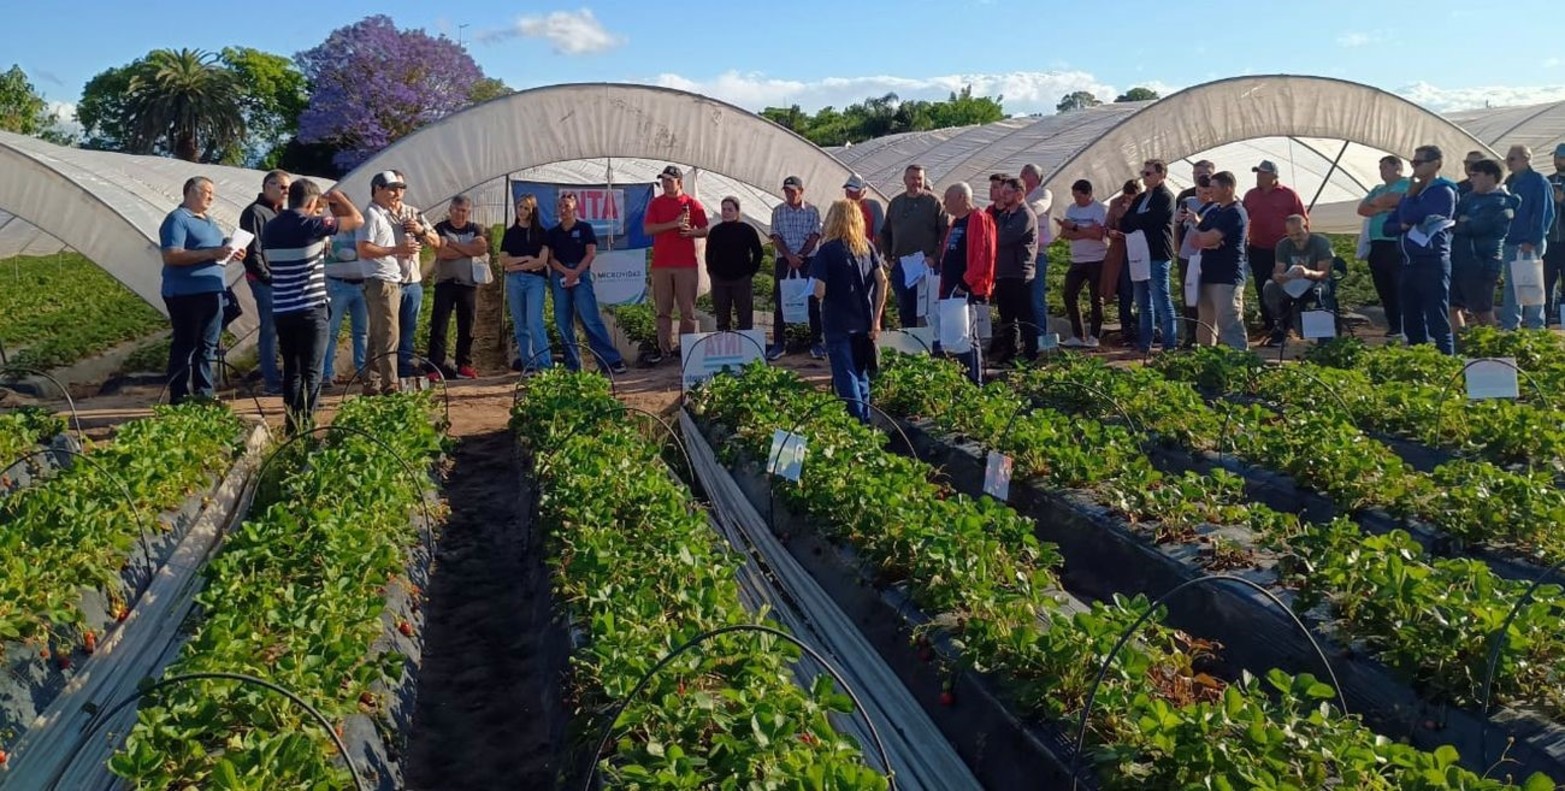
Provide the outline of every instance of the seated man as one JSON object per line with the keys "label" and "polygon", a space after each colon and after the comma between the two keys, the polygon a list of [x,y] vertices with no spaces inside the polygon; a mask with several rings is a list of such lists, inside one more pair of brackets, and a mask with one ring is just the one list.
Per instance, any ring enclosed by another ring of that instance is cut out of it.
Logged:
{"label": "seated man", "polygon": [[1263,297],[1275,321],[1274,330],[1265,345],[1269,347],[1281,346],[1286,337],[1296,303],[1313,292],[1331,276],[1333,253],[1327,236],[1310,232],[1304,215],[1293,214],[1285,219],[1286,236],[1276,246],[1274,266],[1271,279],[1264,284]]}

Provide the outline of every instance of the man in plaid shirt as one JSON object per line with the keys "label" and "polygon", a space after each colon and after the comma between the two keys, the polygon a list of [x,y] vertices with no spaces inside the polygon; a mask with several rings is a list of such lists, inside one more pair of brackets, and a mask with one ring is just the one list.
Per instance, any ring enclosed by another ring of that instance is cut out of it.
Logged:
{"label": "man in plaid shirt", "polygon": [[[786,328],[782,305],[782,281],[788,277],[809,279],[809,262],[821,237],[821,217],[816,207],[803,200],[804,184],[798,176],[788,176],[783,183],[785,202],[774,208],[771,219],[771,240],[776,253],[774,272],[775,277],[773,295],[774,319],[773,341],[765,356],[770,362],[786,354]],[[825,359],[826,351],[823,343],[819,301],[811,295],[808,300],[811,354],[814,359]]]}

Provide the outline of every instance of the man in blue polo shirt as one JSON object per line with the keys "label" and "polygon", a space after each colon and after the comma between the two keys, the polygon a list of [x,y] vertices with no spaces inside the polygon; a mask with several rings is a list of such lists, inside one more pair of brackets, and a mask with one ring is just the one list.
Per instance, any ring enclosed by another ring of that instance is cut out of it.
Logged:
{"label": "man in blue polo shirt", "polygon": [[1418,148],[1410,162],[1414,172],[1409,187],[1393,215],[1385,221],[1385,232],[1399,237],[1404,263],[1401,283],[1404,331],[1410,345],[1432,342],[1447,356],[1455,353],[1449,310],[1451,270],[1451,229],[1455,223],[1457,185],[1442,177],[1443,153],[1437,146],[1427,145]]}
{"label": "man in blue polo shirt", "polygon": [[620,354],[614,345],[601,318],[595,296],[591,266],[596,255],[597,243],[594,228],[577,219],[577,197],[574,192],[566,191],[559,195],[557,203],[559,223],[548,231],[547,246],[549,250],[550,282],[559,334],[566,341],[564,345],[566,366],[575,372],[581,369],[580,355],[575,344],[575,321],[578,317],[589,339],[589,348],[613,374],[624,374],[627,369]]}
{"label": "man in blue polo shirt", "polygon": [[196,397],[209,399],[215,396],[212,366],[220,339],[226,283],[224,265],[245,256],[244,248],[236,249],[208,213],[215,199],[215,189],[211,179],[197,176],[186,181],[183,188],[184,202],[166,217],[160,228],[160,245],[163,264],[161,293],[169,314],[172,336],[167,370],[170,404],[179,404],[193,393]]}
{"label": "man in blue polo shirt", "polygon": [[[283,360],[283,392],[288,432],[293,435],[310,424],[321,385],[322,368],[328,340],[329,311],[325,269],[328,238],[337,233],[353,231],[364,223],[361,213],[344,194],[335,189],[322,196],[319,187],[310,179],[299,179],[289,186],[287,209],[265,226],[261,242],[271,270],[272,308]],[[333,214],[321,215],[321,209],[329,206]]]}

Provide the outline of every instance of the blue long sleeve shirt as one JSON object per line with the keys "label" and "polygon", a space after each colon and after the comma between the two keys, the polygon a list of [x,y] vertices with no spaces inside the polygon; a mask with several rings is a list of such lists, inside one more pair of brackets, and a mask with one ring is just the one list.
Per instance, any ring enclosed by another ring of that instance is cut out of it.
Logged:
{"label": "blue long sleeve shirt", "polygon": [[1440,176],[1416,195],[1404,195],[1395,212],[1385,220],[1385,228],[1388,235],[1400,236],[1400,246],[1407,262],[1434,262],[1449,261],[1451,249],[1451,232],[1449,228],[1441,230],[1431,235],[1428,246],[1420,245],[1408,238],[1407,231],[1417,227],[1432,215],[1454,221],[1457,201],[1456,184]]}
{"label": "blue long sleeve shirt", "polygon": [[1534,170],[1530,169],[1513,175],[1507,182],[1508,190],[1521,201],[1505,241],[1507,245],[1531,244],[1536,247],[1542,243],[1554,220],[1554,205],[1552,187],[1547,178]]}

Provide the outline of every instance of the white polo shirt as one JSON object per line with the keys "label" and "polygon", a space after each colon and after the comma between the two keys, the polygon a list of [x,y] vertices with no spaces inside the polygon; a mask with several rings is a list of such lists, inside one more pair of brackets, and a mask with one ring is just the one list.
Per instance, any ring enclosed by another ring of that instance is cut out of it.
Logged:
{"label": "white polo shirt", "polygon": [[[391,248],[397,246],[397,233],[401,225],[393,216],[390,211],[372,202],[364,213],[365,223],[356,231],[356,241],[363,242],[386,248]],[[403,268],[397,257],[389,255],[377,258],[361,258],[366,279],[374,279],[398,283],[403,282]]]}

